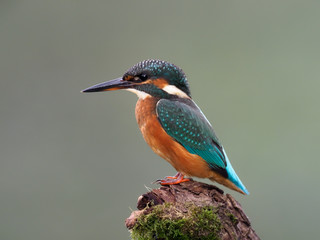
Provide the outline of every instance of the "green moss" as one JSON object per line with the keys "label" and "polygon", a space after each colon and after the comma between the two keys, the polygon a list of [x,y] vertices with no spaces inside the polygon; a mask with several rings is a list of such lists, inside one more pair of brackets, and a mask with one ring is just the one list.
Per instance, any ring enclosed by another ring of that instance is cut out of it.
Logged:
{"label": "green moss", "polygon": [[217,240],[219,239],[218,235],[221,229],[221,223],[213,207],[198,207],[192,204],[187,204],[179,206],[168,204],[154,206],[149,209],[150,213],[146,215],[142,215],[133,229],[131,235],[134,240],[152,240],[156,239],[175,240],[195,240],[199,239],[204,240]]}
{"label": "green moss", "polygon": [[230,212],[225,214],[227,215],[225,216],[228,216],[232,222],[233,224],[237,224],[238,222],[238,218],[231,213]]}

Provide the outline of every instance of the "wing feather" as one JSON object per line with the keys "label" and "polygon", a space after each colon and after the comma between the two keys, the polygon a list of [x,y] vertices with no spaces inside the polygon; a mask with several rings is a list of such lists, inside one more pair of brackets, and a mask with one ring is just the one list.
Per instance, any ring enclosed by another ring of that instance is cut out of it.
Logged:
{"label": "wing feather", "polygon": [[196,154],[200,156],[208,163],[210,167],[219,172],[224,176],[228,176],[226,169],[227,164],[225,156],[223,152],[223,148],[213,130],[211,125],[196,104],[190,99],[176,99],[178,100],[161,99],[157,104],[156,110],[158,118],[162,126],[168,134],[183,146],[184,146],[186,150],[193,154]]}

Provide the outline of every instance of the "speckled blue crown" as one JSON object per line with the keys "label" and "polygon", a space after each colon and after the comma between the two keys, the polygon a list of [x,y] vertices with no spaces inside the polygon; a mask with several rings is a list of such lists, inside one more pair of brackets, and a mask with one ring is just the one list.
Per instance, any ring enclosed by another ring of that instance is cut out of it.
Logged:
{"label": "speckled blue crown", "polygon": [[183,69],[181,69],[175,65],[165,61],[160,60],[148,59],[150,60],[145,60],[138,63],[132,67],[124,74],[124,78],[129,75],[134,76],[144,74],[148,75],[149,78],[164,78],[168,81],[170,85],[174,85],[175,86],[190,96],[189,84],[188,84],[186,76],[182,70]]}

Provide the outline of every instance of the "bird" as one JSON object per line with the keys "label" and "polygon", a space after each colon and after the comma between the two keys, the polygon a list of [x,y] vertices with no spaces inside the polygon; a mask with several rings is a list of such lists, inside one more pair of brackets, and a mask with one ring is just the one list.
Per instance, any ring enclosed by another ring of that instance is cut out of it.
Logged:
{"label": "bird", "polygon": [[128,69],[123,76],[112,80],[97,84],[83,90],[84,93],[118,90],[127,90],[134,93],[138,96],[138,100],[136,104],[135,113],[138,125],[145,140],[154,152],[171,164],[178,172],[175,176],[169,176],[157,181],[162,185],[171,185],[189,181],[191,177],[206,178],[223,185],[244,195],[249,195],[248,191],[237,175],[231,164],[223,147],[215,133],[209,121],[191,97],[190,87],[185,74],[182,69],[175,65],[166,61],[154,59],[149,59],[140,62]]}

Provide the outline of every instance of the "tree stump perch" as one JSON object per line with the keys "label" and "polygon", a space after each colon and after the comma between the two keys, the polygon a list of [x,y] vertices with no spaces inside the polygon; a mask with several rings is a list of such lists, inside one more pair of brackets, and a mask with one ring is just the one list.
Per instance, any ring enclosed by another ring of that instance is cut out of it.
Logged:
{"label": "tree stump perch", "polygon": [[155,189],[139,197],[137,205],[138,210],[133,212],[130,217],[126,219],[126,226],[131,232],[133,239],[143,240],[156,239],[160,240],[164,239],[168,239],[172,240],[177,239],[181,240],[194,239],[219,239],[224,240],[235,239],[240,240],[245,239],[256,240],[260,239],[253,229],[249,220],[243,211],[241,206],[230,194],[226,194],[220,189],[215,186],[191,180],[177,185],[162,186],[158,189]]}

